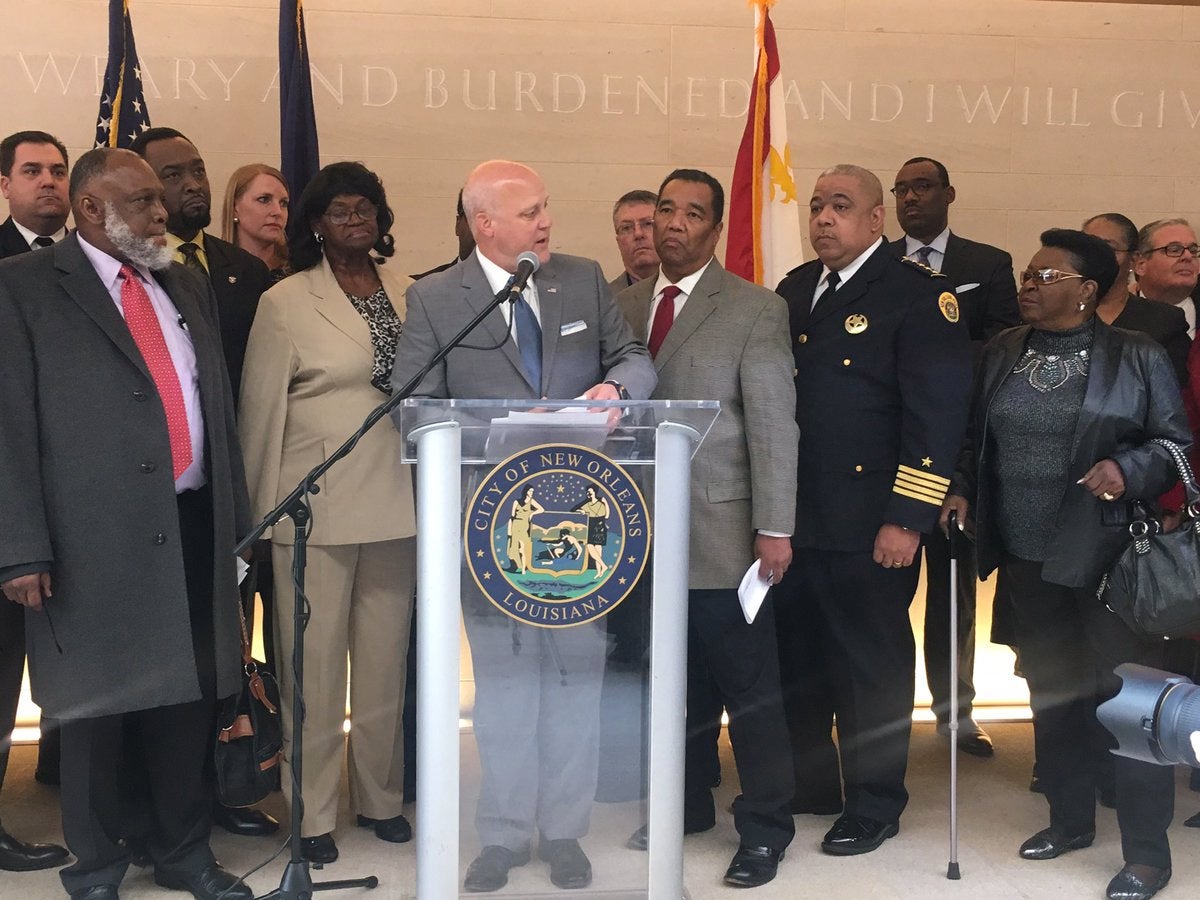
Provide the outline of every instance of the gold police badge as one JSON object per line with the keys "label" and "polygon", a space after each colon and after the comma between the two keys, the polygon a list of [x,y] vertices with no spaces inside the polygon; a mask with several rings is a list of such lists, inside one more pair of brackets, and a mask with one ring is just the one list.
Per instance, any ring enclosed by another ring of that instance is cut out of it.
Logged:
{"label": "gold police badge", "polygon": [[955,295],[949,292],[945,292],[940,295],[938,301],[939,309],[946,320],[952,323],[958,322],[960,317],[958,304]]}
{"label": "gold police badge", "polygon": [[861,314],[851,314],[845,321],[845,328],[848,333],[852,335],[860,334],[866,331],[869,325],[867,317]]}

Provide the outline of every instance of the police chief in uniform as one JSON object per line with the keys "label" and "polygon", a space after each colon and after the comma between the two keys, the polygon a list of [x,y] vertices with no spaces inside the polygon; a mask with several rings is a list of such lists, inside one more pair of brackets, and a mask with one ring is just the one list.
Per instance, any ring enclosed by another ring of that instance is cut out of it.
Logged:
{"label": "police chief in uniform", "polygon": [[883,189],[876,175],[857,166],[839,164],[819,176],[810,203],[810,238],[819,258],[792,271],[776,289],[789,303],[800,435],[794,557],[777,597],[785,699],[793,741],[794,767],[801,780],[792,809],[798,812],[836,812],[841,799],[837,789],[838,756],[830,741],[831,713],[836,713],[845,804],[821,846],[827,854],[848,855],[870,852],[896,833],[908,796],[904,786],[914,689],[915,648],[908,612],[918,581],[917,555],[922,535],[933,530],[965,430],[971,375],[970,339],[946,280],[923,266],[896,258],[883,241]]}

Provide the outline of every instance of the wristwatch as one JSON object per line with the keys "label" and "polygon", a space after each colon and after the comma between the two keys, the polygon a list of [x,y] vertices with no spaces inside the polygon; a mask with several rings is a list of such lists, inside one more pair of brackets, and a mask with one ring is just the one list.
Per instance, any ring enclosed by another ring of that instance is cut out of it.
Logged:
{"label": "wristwatch", "polygon": [[630,394],[623,384],[615,380],[605,380],[604,384],[612,385],[616,390],[618,394],[618,398],[622,400],[631,400],[631,395]]}

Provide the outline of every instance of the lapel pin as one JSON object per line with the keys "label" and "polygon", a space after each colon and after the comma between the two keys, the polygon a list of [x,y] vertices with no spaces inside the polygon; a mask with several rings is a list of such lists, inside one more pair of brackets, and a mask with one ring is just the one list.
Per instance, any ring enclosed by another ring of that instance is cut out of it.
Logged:
{"label": "lapel pin", "polygon": [[229,275],[227,279],[229,284],[237,284],[237,276],[233,275]]}

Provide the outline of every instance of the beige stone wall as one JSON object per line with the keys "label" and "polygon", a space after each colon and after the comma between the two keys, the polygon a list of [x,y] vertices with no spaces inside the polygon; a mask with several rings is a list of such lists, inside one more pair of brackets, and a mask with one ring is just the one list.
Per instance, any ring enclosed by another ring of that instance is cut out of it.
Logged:
{"label": "beige stone wall", "polygon": [[[630,187],[654,187],[670,167],[704,166],[727,183],[742,126],[750,70],[751,14],[743,0],[550,0],[310,0],[306,4],[323,160],[360,158],[383,175],[396,211],[400,267],[417,272],[453,255],[453,196],[473,163],[493,155],[529,161],[543,172],[552,192],[557,248],[598,258],[614,275],[619,265],[607,218],[612,200]],[[1044,227],[1077,224],[1086,214],[1116,208],[1140,223],[1167,213],[1200,216],[1200,10],[1189,6],[1013,0],[779,0],[774,12],[788,92],[792,157],[802,192],[822,167],[843,160],[868,165],[888,184],[902,160],[912,155],[933,155],[947,163],[959,192],[951,223],[965,235],[1007,246],[1023,266]],[[270,0],[134,0],[134,21],[153,123],[178,127],[194,139],[208,161],[218,202],[229,172],[240,163],[277,157],[276,4]],[[5,0],[29,13],[6,16],[0,35],[1,130],[39,126],[60,135],[76,155],[91,139],[106,45],[105,0]]]}

